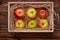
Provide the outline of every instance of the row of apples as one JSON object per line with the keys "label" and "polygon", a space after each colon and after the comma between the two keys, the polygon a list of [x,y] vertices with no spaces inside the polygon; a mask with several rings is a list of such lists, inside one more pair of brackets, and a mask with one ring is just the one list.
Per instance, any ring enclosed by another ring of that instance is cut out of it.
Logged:
{"label": "row of apples", "polygon": [[[28,18],[29,18],[27,22],[27,27],[30,28],[38,28],[36,27],[43,28],[47,28],[48,26],[48,20],[46,19],[48,15],[48,12],[46,8],[42,7],[37,10],[35,8],[31,7],[29,7],[26,11],[21,7],[17,7],[19,8],[14,9],[14,14],[17,19],[17,20],[14,21],[14,26],[17,28],[25,28],[26,23],[25,22],[23,19],[24,19],[26,15]],[[41,19],[39,21],[35,20],[35,19],[37,16]]]}

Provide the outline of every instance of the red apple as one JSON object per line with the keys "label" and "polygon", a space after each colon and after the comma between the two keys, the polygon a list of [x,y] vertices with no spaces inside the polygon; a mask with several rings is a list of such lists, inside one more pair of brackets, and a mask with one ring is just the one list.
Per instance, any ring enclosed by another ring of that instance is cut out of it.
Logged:
{"label": "red apple", "polygon": [[47,9],[43,7],[39,9],[38,12],[38,16],[41,18],[46,18],[48,13],[47,14]]}
{"label": "red apple", "polygon": [[48,26],[48,20],[46,19],[40,19],[38,23],[38,27],[41,28],[47,28]]}
{"label": "red apple", "polygon": [[17,7],[14,11],[14,15],[18,18],[21,19],[19,18],[24,18],[25,14],[24,9],[20,7],[18,9]]}

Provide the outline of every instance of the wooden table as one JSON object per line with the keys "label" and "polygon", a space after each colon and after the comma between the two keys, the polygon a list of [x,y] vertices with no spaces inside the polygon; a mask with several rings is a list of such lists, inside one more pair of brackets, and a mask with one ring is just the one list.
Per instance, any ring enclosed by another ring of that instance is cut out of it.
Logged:
{"label": "wooden table", "polygon": [[[60,40],[60,17],[58,19],[57,16],[55,16],[56,21],[55,19],[54,23],[55,25],[55,29],[53,33],[48,33],[50,32],[46,33],[12,33],[8,32],[7,28],[8,30],[8,10],[7,12],[8,8],[7,10],[8,7],[4,4],[6,4],[10,1],[17,1],[22,2],[27,1],[27,2],[31,1],[32,3],[33,1],[37,2],[35,1],[39,2],[43,1],[41,2],[45,1],[48,2],[46,1],[50,2],[54,2],[54,9],[57,15],[58,14],[60,16],[60,5],[59,7],[60,3],[60,0],[0,0],[1,1],[2,1],[5,6],[1,5],[0,6],[0,40]],[[56,18],[57,18],[57,19],[56,19]]]}

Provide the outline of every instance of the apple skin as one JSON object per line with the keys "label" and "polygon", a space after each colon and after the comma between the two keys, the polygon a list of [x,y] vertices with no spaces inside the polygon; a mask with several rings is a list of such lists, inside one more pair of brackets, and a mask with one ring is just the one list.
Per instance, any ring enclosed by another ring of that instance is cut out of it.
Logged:
{"label": "apple skin", "polygon": [[24,28],[25,27],[25,23],[22,19],[18,19],[14,21],[14,26],[17,28]]}
{"label": "apple skin", "polygon": [[21,17],[21,19],[25,17],[25,13],[23,8],[19,7],[20,8],[16,8],[14,11],[14,15],[18,18],[20,19]]}
{"label": "apple skin", "polygon": [[32,20],[33,20],[35,19],[29,18],[27,22],[27,23]]}
{"label": "apple skin", "polygon": [[46,8],[43,7],[39,9],[38,12],[38,16],[43,19],[47,17],[48,13]]}
{"label": "apple skin", "polygon": [[41,28],[47,28],[48,26],[48,20],[46,19],[40,19],[38,23],[38,27]]}
{"label": "apple skin", "polygon": [[36,28],[37,26],[37,21],[35,20],[28,20],[27,24],[28,28]]}
{"label": "apple skin", "polygon": [[29,18],[35,18],[37,14],[37,12],[35,8],[31,7],[28,8],[26,13]]}

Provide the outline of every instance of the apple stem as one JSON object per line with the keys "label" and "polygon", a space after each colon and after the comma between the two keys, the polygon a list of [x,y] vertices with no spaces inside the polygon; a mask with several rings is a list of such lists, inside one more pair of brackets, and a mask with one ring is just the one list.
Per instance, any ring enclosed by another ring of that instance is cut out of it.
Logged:
{"label": "apple stem", "polygon": [[31,13],[33,14],[33,10]]}
{"label": "apple stem", "polygon": [[19,14],[21,13],[20,11]]}
{"label": "apple stem", "polygon": [[20,23],[17,24],[20,25]]}
{"label": "apple stem", "polygon": [[30,24],[33,25],[33,23]]}

